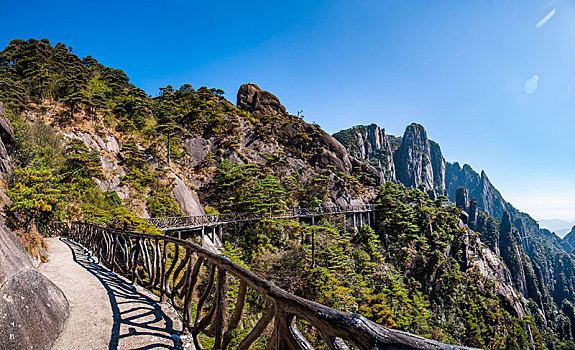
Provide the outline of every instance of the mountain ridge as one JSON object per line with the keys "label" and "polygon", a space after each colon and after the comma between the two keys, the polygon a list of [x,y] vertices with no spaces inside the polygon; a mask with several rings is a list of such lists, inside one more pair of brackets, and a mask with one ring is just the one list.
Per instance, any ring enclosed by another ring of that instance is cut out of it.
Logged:
{"label": "mountain ridge", "polygon": [[[566,301],[575,300],[575,257],[571,253],[575,245],[574,230],[563,239],[545,229],[541,229],[538,223],[529,214],[521,212],[503,198],[502,194],[493,185],[484,171],[478,173],[468,164],[461,165],[457,162],[445,162],[437,142],[433,153],[431,147],[433,141],[427,139],[423,127],[417,124],[408,125],[404,134],[401,138],[401,146],[395,149],[389,148],[383,150],[375,145],[366,145],[362,134],[368,129],[376,133],[386,134],[384,130],[375,124],[367,126],[356,126],[333,134],[351,152],[355,152],[359,156],[364,154],[363,161],[372,164],[377,160],[377,168],[383,175],[386,159],[379,154],[390,154],[396,168],[407,159],[414,164],[398,176],[388,175],[389,181],[395,181],[411,188],[419,188],[428,192],[430,196],[446,195],[449,199],[465,212],[465,219],[472,229],[481,232],[483,239],[496,254],[501,256],[511,271],[515,286],[526,299],[533,302],[541,311],[540,318],[536,317],[536,321],[542,328],[554,328],[558,332],[575,333],[570,330],[560,330],[563,317],[570,312],[565,309]],[[445,168],[438,167],[437,164],[445,164]],[[434,158],[436,167],[431,166]],[[575,317],[570,323],[575,324]]]}

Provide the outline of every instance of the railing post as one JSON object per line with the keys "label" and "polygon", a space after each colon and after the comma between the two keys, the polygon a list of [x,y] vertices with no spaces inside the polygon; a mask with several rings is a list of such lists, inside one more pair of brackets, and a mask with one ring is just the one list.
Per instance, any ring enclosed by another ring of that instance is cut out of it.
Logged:
{"label": "railing post", "polygon": [[167,265],[168,242],[167,240],[163,240],[163,251],[161,263],[161,271],[160,284],[161,288],[160,293],[160,298],[162,302],[167,300],[166,299],[166,290],[167,292],[166,284],[169,283],[168,279],[166,275]]}
{"label": "railing post", "polygon": [[134,247],[135,251],[132,254],[132,272],[133,276],[132,281],[132,285],[136,285],[137,284],[138,274],[138,256],[140,252],[140,246],[139,242],[140,238],[138,236],[136,239],[135,237]]}
{"label": "railing post", "polygon": [[218,269],[216,297],[216,309],[212,325],[215,329],[215,334],[214,349],[221,349],[223,340],[223,336],[225,328],[226,315],[227,309],[227,292],[228,288],[227,283],[227,271],[219,266]]}

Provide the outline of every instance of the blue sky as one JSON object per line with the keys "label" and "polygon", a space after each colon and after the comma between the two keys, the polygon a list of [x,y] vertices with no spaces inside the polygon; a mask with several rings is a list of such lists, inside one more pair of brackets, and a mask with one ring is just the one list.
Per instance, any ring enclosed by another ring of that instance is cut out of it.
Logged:
{"label": "blue sky", "polygon": [[195,88],[203,85],[225,89],[227,98],[234,102],[238,87],[245,82],[254,82],[277,95],[292,114],[302,109],[306,121],[319,123],[329,133],[358,124],[377,123],[393,135],[401,135],[408,124],[418,122],[426,127],[429,137],[439,142],[447,160],[468,163],[477,171],[484,170],[507,200],[537,218],[558,218],[575,222],[574,140],[575,112],[575,1],[548,1],[367,1],[183,1],[177,2],[115,1],[86,2],[74,1],[0,1],[0,44],[3,48],[14,38],[48,38],[54,44],[59,41],[73,47],[73,51],[80,56],[92,55],[105,65],[123,69],[135,84],[155,96],[161,86],[191,83]]}

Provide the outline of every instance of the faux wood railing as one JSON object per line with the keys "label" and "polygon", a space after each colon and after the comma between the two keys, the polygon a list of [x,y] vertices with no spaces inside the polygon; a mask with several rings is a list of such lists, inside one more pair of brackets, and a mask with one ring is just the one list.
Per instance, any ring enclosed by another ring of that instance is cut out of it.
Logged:
{"label": "faux wood railing", "polygon": [[[191,333],[196,349],[203,349],[200,337],[204,337],[208,343],[213,344],[213,349],[250,349],[256,340],[266,342],[267,349],[314,349],[310,343],[321,343],[332,349],[449,349],[470,349],[440,343],[380,326],[359,315],[341,312],[290,294],[268,281],[262,279],[223,256],[214,254],[193,243],[171,237],[114,230],[83,223],[72,223],[69,232],[69,238],[83,245],[99,258],[99,262],[114,271],[159,294],[163,300],[168,299],[181,316],[185,327]],[[250,325],[243,324],[244,329],[238,332],[245,309],[253,297],[265,300],[266,307],[261,309],[259,320]],[[315,338],[308,341],[299,329],[307,329],[304,333]]]}
{"label": "faux wood railing", "polygon": [[308,217],[326,215],[332,215],[371,212],[375,210],[376,206],[372,204],[367,205],[349,206],[315,207],[307,208],[295,208],[285,211],[250,213],[234,213],[212,214],[197,216],[163,217],[147,219],[149,223],[161,230],[172,230],[186,228],[191,228],[212,225],[261,220],[271,218],[283,218]]}

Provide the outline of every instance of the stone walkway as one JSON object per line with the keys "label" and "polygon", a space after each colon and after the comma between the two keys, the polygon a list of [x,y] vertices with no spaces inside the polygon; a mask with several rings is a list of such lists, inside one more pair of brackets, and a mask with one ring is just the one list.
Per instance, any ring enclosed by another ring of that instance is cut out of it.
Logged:
{"label": "stone walkway", "polygon": [[75,349],[179,349],[190,347],[183,345],[180,336],[181,324],[174,310],[166,303],[157,302],[158,298],[140,287],[135,288],[129,282],[99,265],[78,245],[63,238],[48,238],[47,242],[50,249],[50,261],[40,266],[39,270],[63,291],[70,304],[70,314],[64,330],[57,340],[53,348],[54,350]]}

